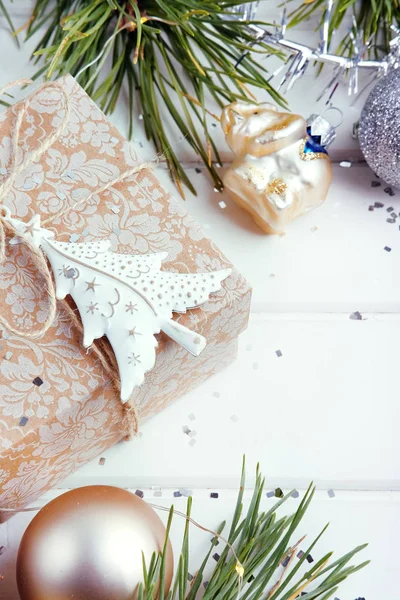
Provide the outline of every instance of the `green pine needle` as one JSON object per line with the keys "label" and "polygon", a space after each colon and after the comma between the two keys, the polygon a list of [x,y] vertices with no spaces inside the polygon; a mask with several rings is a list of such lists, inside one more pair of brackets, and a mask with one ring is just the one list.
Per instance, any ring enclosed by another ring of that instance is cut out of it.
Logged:
{"label": "green pine needle", "polygon": [[[298,560],[297,555],[304,538],[297,539],[297,530],[309,506],[315,491],[314,485],[310,485],[294,514],[277,517],[277,510],[291,497],[293,490],[278,500],[266,514],[259,510],[264,488],[264,479],[257,468],[255,487],[247,514],[242,519],[243,497],[245,482],[245,461],[243,461],[241,482],[228,540],[234,548],[239,561],[244,568],[244,577],[242,586],[236,569],[238,563],[229,546],[225,545],[203,592],[203,600],[263,600],[293,600],[303,593],[305,600],[327,600],[337,591],[340,583],[357,571],[367,565],[369,561],[354,565],[349,563],[368,545],[362,544],[330,564],[331,552],[318,559],[307,572],[300,571],[311,551],[315,554],[315,547],[328,526],[307,546],[302,557]],[[196,600],[203,588],[205,573],[214,549],[218,541],[217,536],[211,540],[210,547],[194,578],[189,582],[189,532],[191,525],[187,519],[176,574],[166,600]],[[139,599],[144,600],[154,600],[164,597],[164,579],[161,575],[161,594],[157,595],[159,574],[164,572],[167,549],[166,544],[162,553],[153,556],[148,567],[144,567],[144,583],[140,588]],[[171,507],[167,528],[168,537],[174,512]],[[191,516],[192,498],[188,498],[187,517]],[[216,533],[221,534],[226,526],[224,522]]]}
{"label": "green pine needle", "polygon": [[2,12],[16,40],[17,45],[20,46],[19,39],[18,41],[17,33],[15,29],[12,21],[3,1],[4,0],[0,0],[0,15]]}
{"label": "green pine needle", "polygon": [[[281,54],[261,42],[253,46],[251,55],[247,53],[247,45],[255,41],[247,28],[249,22],[231,19],[231,12],[244,0],[79,0],[36,0],[31,20],[27,32],[28,39],[43,26],[45,31],[34,52],[34,61],[45,61],[47,77],[51,78],[70,73],[76,76],[82,68],[93,62],[91,66],[78,76],[78,81],[106,113],[112,113],[122,88],[126,83],[131,120],[129,130],[131,135],[138,115],[142,113],[146,135],[154,144],[157,152],[164,156],[168,164],[171,176],[184,196],[182,184],[195,191],[171,144],[171,123],[178,129],[180,136],[203,160],[217,189],[222,190],[222,181],[213,164],[220,161],[208,124],[210,99],[214,99],[220,107],[236,100],[251,100],[254,89],[266,90],[276,102],[285,107],[285,101],[267,81],[265,68],[254,59],[254,52]],[[0,0],[0,10],[6,14],[2,0]],[[240,65],[235,64],[243,56]],[[166,119],[168,113],[173,119]]]}

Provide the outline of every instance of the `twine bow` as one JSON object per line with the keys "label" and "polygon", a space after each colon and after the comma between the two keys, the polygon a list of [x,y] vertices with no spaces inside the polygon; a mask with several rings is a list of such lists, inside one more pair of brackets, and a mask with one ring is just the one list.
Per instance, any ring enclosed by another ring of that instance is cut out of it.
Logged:
{"label": "twine bow", "polygon": [[[42,85],[23,102],[18,112],[13,130],[11,144],[11,155],[5,178],[0,185],[0,264],[4,263],[6,256],[6,234],[21,237],[29,250],[34,266],[45,281],[45,291],[48,298],[48,314],[46,320],[39,329],[26,331],[13,326],[4,316],[0,314],[0,322],[12,333],[26,339],[36,339],[42,337],[48,330],[55,320],[57,309],[57,303],[55,289],[51,272],[44,254],[30,243],[26,237],[17,232],[13,226],[7,219],[9,211],[5,209],[4,200],[12,188],[16,178],[29,166],[38,162],[43,154],[50,149],[59,138],[69,121],[71,109],[71,103],[68,95],[61,84],[57,82],[49,82]],[[60,93],[63,99],[63,108],[64,114],[59,125],[37,148],[30,153],[18,164],[18,157],[20,134],[24,118],[31,103],[44,90],[49,91],[53,89]],[[124,171],[112,180],[91,192],[73,205],[69,205],[57,213],[43,221],[43,226],[49,225],[54,219],[61,217],[79,205],[87,203],[94,195],[98,195],[131,176],[139,174],[143,170],[154,168],[155,161],[136,165]],[[107,341],[101,337],[92,347],[106,373],[109,375],[118,393],[120,385],[115,357]],[[125,416],[130,434],[138,432],[138,420],[134,406],[128,402],[125,406]],[[65,299],[62,306],[68,314],[74,325],[82,336],[83,328],[74,308]],[[11,83],[0,89],[0,97],[10,88],[17,86],[31,84],[31,80],[22,79]]]}
{"label": "twine bow", "polygon": [[[0,184],[0,208],[11,189],[17,176],[23,172],[29,165],[37,162],[40,158],[55,142],[61,134],[69,120],[70,112],[70,103],[67,95],[60,85],[54,83],[50,83],[40,88],[23,102],[22,106],[18,113],[12,136],[10,164],[5,180]],[[20,133],[25,115],[33,99],[44,89],[56,88],[63,95],[65,113],[61,123],[48,138],[44,140],[42,144],[24,158],[18,166],[17,161]],[[34,265],[45,281],[45,288],[49,301],[48,317],[39,330],[26,331],[13,327],[4,316],[0,315],[0,322],[12,333],[31,339],[36,339],[44,335],[54,321],[56,314],[56,301],[54,285],[46,260],[42,252],[29,243],[28,239],[24,236],[24,241],[30,251]],[[4,263],[6,256],[6,231],[12,234],[20,235],[6,219],[7,213],[1,208],[0,219],[0,263]],[[9,84],[0,90],[0,97],[9,89],[18,85],[29,85],[31,81],[22,79]]]}

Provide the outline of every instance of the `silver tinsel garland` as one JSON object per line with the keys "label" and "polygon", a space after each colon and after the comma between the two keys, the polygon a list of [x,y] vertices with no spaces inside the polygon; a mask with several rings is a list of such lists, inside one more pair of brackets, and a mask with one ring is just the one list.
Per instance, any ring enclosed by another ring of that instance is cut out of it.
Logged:
{"label": "silver tinsel garland", "polygon": [[[286,38],[288,19],[286,6],[283,10],[280,25],[275,25],[274,31],[258,25],[249,24],[248,31],[254,38],[254,42],[248,46],[247,50],[238,61],[238,64],[252,47],[261,41],[289,53],[289,57],[285,64],[285,73],[277,89],[285,85],[290,89],[298,79],[302,77],[311,61],[329,64],[334,67],[332,77],[328,84],[321,94],[319,100],[326,92],[328,96],[328,104],[337,88],[339,83],[347,79],[349,95],[356,94],[359,90],[359,70],[375,71],[377,78],[400,66],[400,30],[392,25],[394,37],[390,43],[390,53],[381,59],[372,60],[364,58],[373,40],[364,40],[364,32],[358,28],[354,16],[352,26],[349,31],[352,44],[352,55],[348,57],[341,56],[330,52],[329,41],[329,29],[333,0],[327,0],[324,14],[324,18],[320,33],[320,42],[316,48]],[[235,7],[235,17],[246,21],[250,13]],[[249,5],[244,5],[254,18],[255,11],[254,2]],[[282,67],[274,73],[270,79],[282,71]]]}
{"label": "silver tinsel garland", "polygon": [[363,91],[376,80],[376,84],[369,95],[362,111],[358,129],[358,133],[361,149],[367,162],[377,175],[393,186],[400,187],[400,29],[392,25],[394,36],[390,43],[390,52],[380,60],[370,60],[364,58],[373,42],[372,38],[365,40],[363,31],[358,29],[354,15],[352,26],[349,31],[353,51],[350,57],[339,56],[330,52],[329,45],[329,27],[332,8],[334,0],[327,0],[325,8],[323,24],[320,30],[320,44],[315,48],[286,39],[286,33],[288,21],[286,8],[284,8],[280,25],[273,31],[251,23],[248,27],[254,38],[254,43],[249,45],[248,52],[256,44],[261,41],[289,52],[289,57],[284,66],[278,69],[270,79],[286,68],[278,89],[285,85],[290,89],[304,74],[311,61],[330,64],[334,67],[332,77],[319,96],[318,101],[327,93],[325,105],[330,106],[332,97],[341,82],[347,79],[348,95],[356,94],[359,90],[359,69],[375,71],[375,76],[369,82]]}

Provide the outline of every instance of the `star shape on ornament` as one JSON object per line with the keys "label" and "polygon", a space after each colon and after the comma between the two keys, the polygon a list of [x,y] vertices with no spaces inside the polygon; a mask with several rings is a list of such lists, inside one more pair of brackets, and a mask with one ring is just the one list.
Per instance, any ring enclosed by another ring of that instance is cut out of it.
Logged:
{"label": "star shape on ornament", "polygon": [[75,279],[79,276],[79,272],[77,272],[77,270],[73,268],[68,265],[63,265],[63,267],[58,270],[60,275],[65,275],[63,276],[69,279]]}
{"label": "star shape on ornament", "polygon": [[136,335],[142,335],[141,333],[136,331],[136,326],[135,326],[128,331],[129,335],[129,336],[133,336],[135,339]]}
{"label": "star shape on ornament", "polygon": [[94,315],[95,311],[99,310],[98,307],[98,303],[92,303],[88,306],[87,307],[87,313],[89,313],[89,312]]}
{"label": "star shape on ornament", "polygon": [[91,291],[95,292],[95,287],[100,286],[100,284],[95,283],[96,277],[94,277],[92,282],[87,281],[85,282],[87,286],[87,287],[86,291],[93,290]]}
{"label": "star shape on ornament", "polygon": [[71,266],[63,264],[62,268],[60,268],[58,269],[59,275],[65,275],[63,276],[67,277],[67,274]]}
{"label": "star shape on ornament", "polygon": [[32,237],[34,237],[36,233],[40,231],[40,220],[38,224],[38,220],[34,218],[25,226],[25,229],[24,233],[28,234]]}
{"label": "star shape on ornament", "polygon": [[134,311],[137,311],[137,304],[134,304],[131,302],[128,303],[130,304],[126,304],[126,312],[130,312],[128,313],[133,314]]}
{"label": "star shape on ornament", "polygon": [[34,215],[28,223],[24,223],[22,231],[25,234],[29,234],[32,239],[33,243],[39,245],[42,240],[54,238],[54,233],[41,226],[41,219],[40,215]]}
{"label": "star shape on ornament", "polygon": [[41,220],[40,215],[34,215],[29,222],[25,222],[13,217],[7,213],[6,218],[14,227],[19,236],[15,236],[8,242],[12,245],[22,242],[20,236],[27,236],[31,244],[36,248],[40,247],[45,240],[49,240],[54,238],[54,232],[50,231],[45,228],[41,227]]}
{"label": "star shape on ornament", "polygon": [[128,358],[128,362],[129,364],[133,364],[133,366],[136,366],[142,362],[138,359],[140,359],[140,354],[136,355],[133,353],[131,353]]}

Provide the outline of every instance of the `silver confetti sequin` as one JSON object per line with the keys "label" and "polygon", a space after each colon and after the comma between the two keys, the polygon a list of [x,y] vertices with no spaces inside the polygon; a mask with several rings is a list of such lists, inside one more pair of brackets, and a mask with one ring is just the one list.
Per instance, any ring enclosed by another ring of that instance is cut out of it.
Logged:
{"label": "silver confetti sequin", "polygon": [[400,69],[396,69],[389,72],[387,76],[381,79],[372,90],[364,106],[359,123],[359,138],[361,149],[368,164],[375,173],[386,182],[400,188]]}

